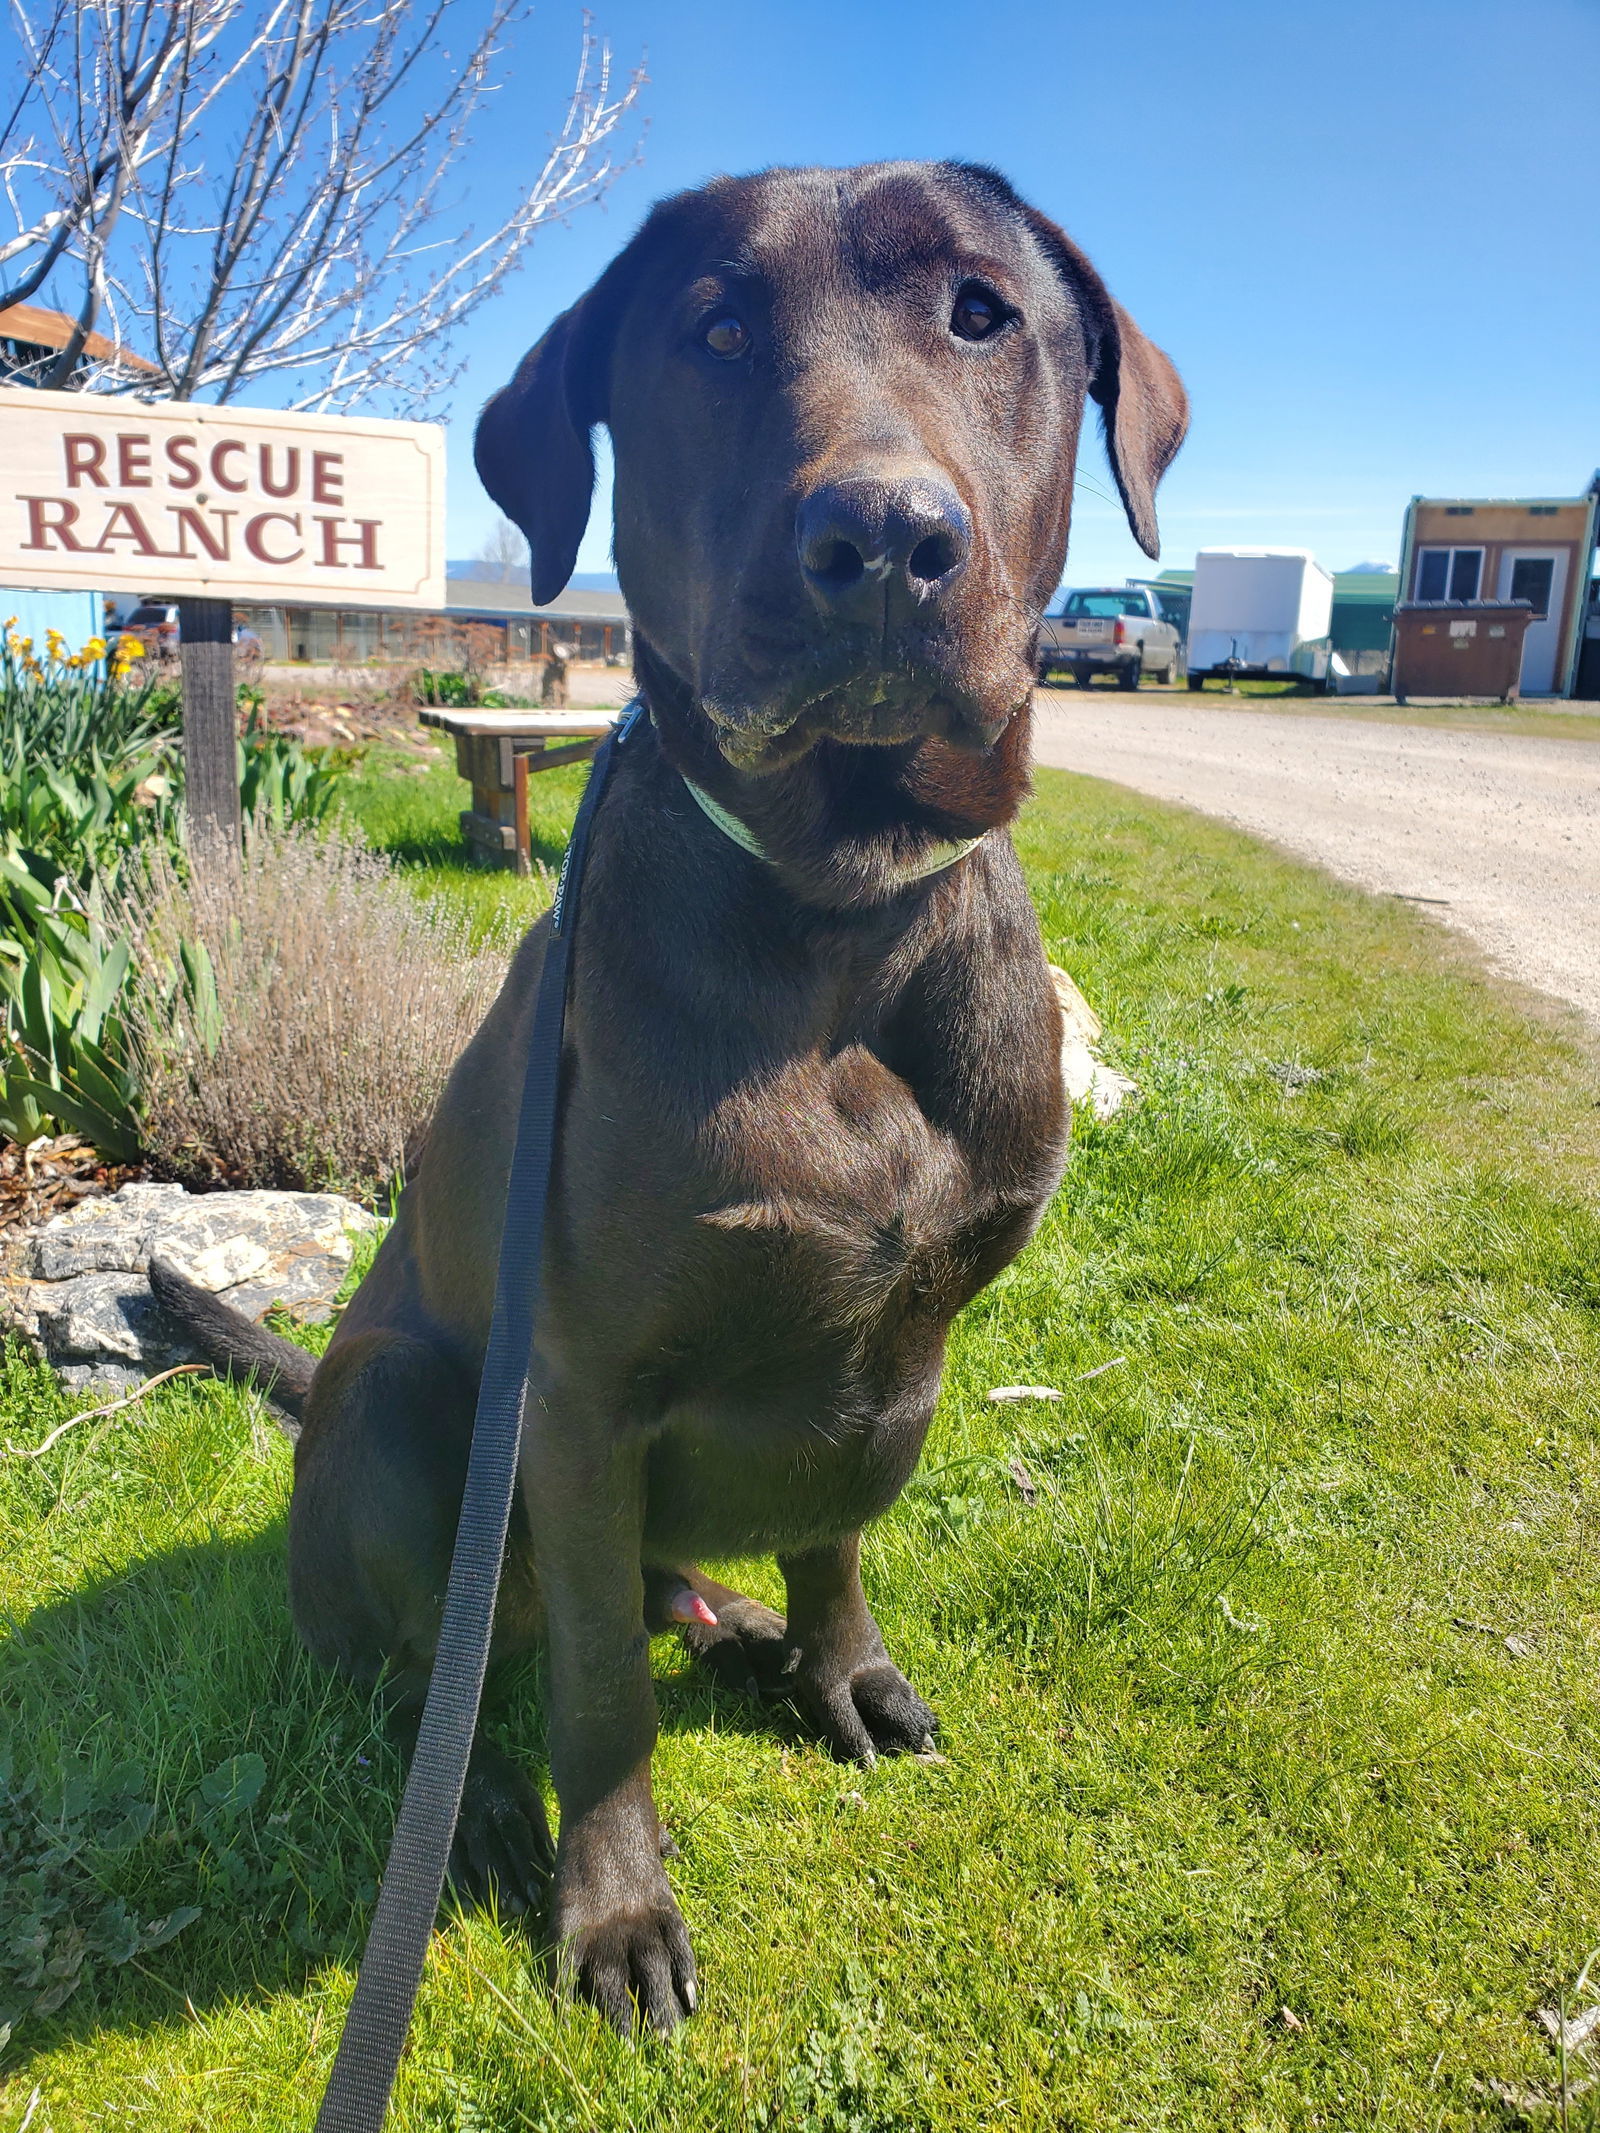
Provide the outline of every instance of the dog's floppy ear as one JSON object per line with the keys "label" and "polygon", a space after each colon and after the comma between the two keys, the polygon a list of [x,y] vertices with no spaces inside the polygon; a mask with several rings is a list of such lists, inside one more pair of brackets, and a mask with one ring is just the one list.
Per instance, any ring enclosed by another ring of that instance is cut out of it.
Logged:
{"label": "dog's floppy ear", "polygon": [[1160,546],[1155,505],[1155,487],[1182,443],[1188,424],[1188,399],[1171,359],[1141,332],[1124,309],[1112,299],[1088,259],[1055,224],[1031,208],[1026,213],[1036,235],[1072,289],[1084,317],[1091,371],[1089,392],[1102,408],[1107,453],[1134,537],[1147,555],[1156,559]]}
{"label": "dog's floppy ear", "polygon": [[474,458],[479,477],[492,499],[527,537],[530,546],[532,596],[537,605],[556,599],[570,578],[589,516],[595,469],[590,430],[604,415],[604,380],[597,372],[606,354],[587,314],[593,294],[559,317],[519,365],[510,383],[490,399],[480,416],[475,435]]}
{"label": "dog's floppy ear", "polygon": [[1159,557],[1160,542],[1155,503],[1155,487],[1182,444],[1188,425],[1188,398],[1171,359],[1141,332],[1123,308],[1108,299],[1112,326],[1103,336],[1091,394],[1102,406],[1108,455],[1134,536],[1149,558]]}

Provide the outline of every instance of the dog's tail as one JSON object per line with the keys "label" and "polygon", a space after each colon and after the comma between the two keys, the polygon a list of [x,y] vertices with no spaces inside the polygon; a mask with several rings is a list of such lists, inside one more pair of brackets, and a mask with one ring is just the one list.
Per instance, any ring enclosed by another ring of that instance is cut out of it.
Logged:
{"label": "dog's tail", "polygon": [[205,1358],[223,1375],[251,1384],[288,1419],[286,1435],[296,1438],[317,1360],[290,1341],[263,1328],[189,1278],[169,1259],[154,1256],[149,1263],[150,1286],[158,1302]]}

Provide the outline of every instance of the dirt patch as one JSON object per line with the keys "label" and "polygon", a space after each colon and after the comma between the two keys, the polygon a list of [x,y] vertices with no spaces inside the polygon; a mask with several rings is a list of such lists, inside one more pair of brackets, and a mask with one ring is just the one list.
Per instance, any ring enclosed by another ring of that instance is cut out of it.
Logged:
{"label": "dirt patch", "polygon": [[[417,726],[418,704],[411,687],[415,667],[396,664],[359,667],[303,667],[268,665],[257,680],[263,696],[258,721],[272,730],[295,735],[311,746],[349,747],[373,742],[412,747],[423,753],[438,744]],[[596,662],[573,663],[568,670],[571,708],[619,707],[630,699],[635,685],[629,670]],[[539,702],[541,669],[538,665],[489,669],[481,678],[486,691],[533,706]]]}

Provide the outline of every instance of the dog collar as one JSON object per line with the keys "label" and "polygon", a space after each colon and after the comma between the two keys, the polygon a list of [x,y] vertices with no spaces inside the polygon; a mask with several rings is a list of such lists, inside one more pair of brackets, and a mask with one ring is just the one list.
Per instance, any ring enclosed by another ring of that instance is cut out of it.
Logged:
{"label": "dog collar", "polygon": [[[756,859],[769,860],[765,847],[744,822],[722,806],[705,790],[685,776],[682,782],[709,820],[733,842]],[[921,859],[896,866],[896,879],[908,885],[948,870],[976,849],[984,840],[984,834],[970,839],[952,843],[940,843]]]}

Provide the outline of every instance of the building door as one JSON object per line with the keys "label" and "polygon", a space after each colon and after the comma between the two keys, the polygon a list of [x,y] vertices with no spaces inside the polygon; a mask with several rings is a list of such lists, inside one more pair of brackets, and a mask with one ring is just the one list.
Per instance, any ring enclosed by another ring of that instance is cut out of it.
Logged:
{"label": "building door", "polygon": [[1564,550],[1506,550],[1501,556],[1499,597],[1503,600],[1529,600],[1534,610],[1524,641],[1520,686],[1523,694],[1540,695],[1554,692],[1567,561]]}

